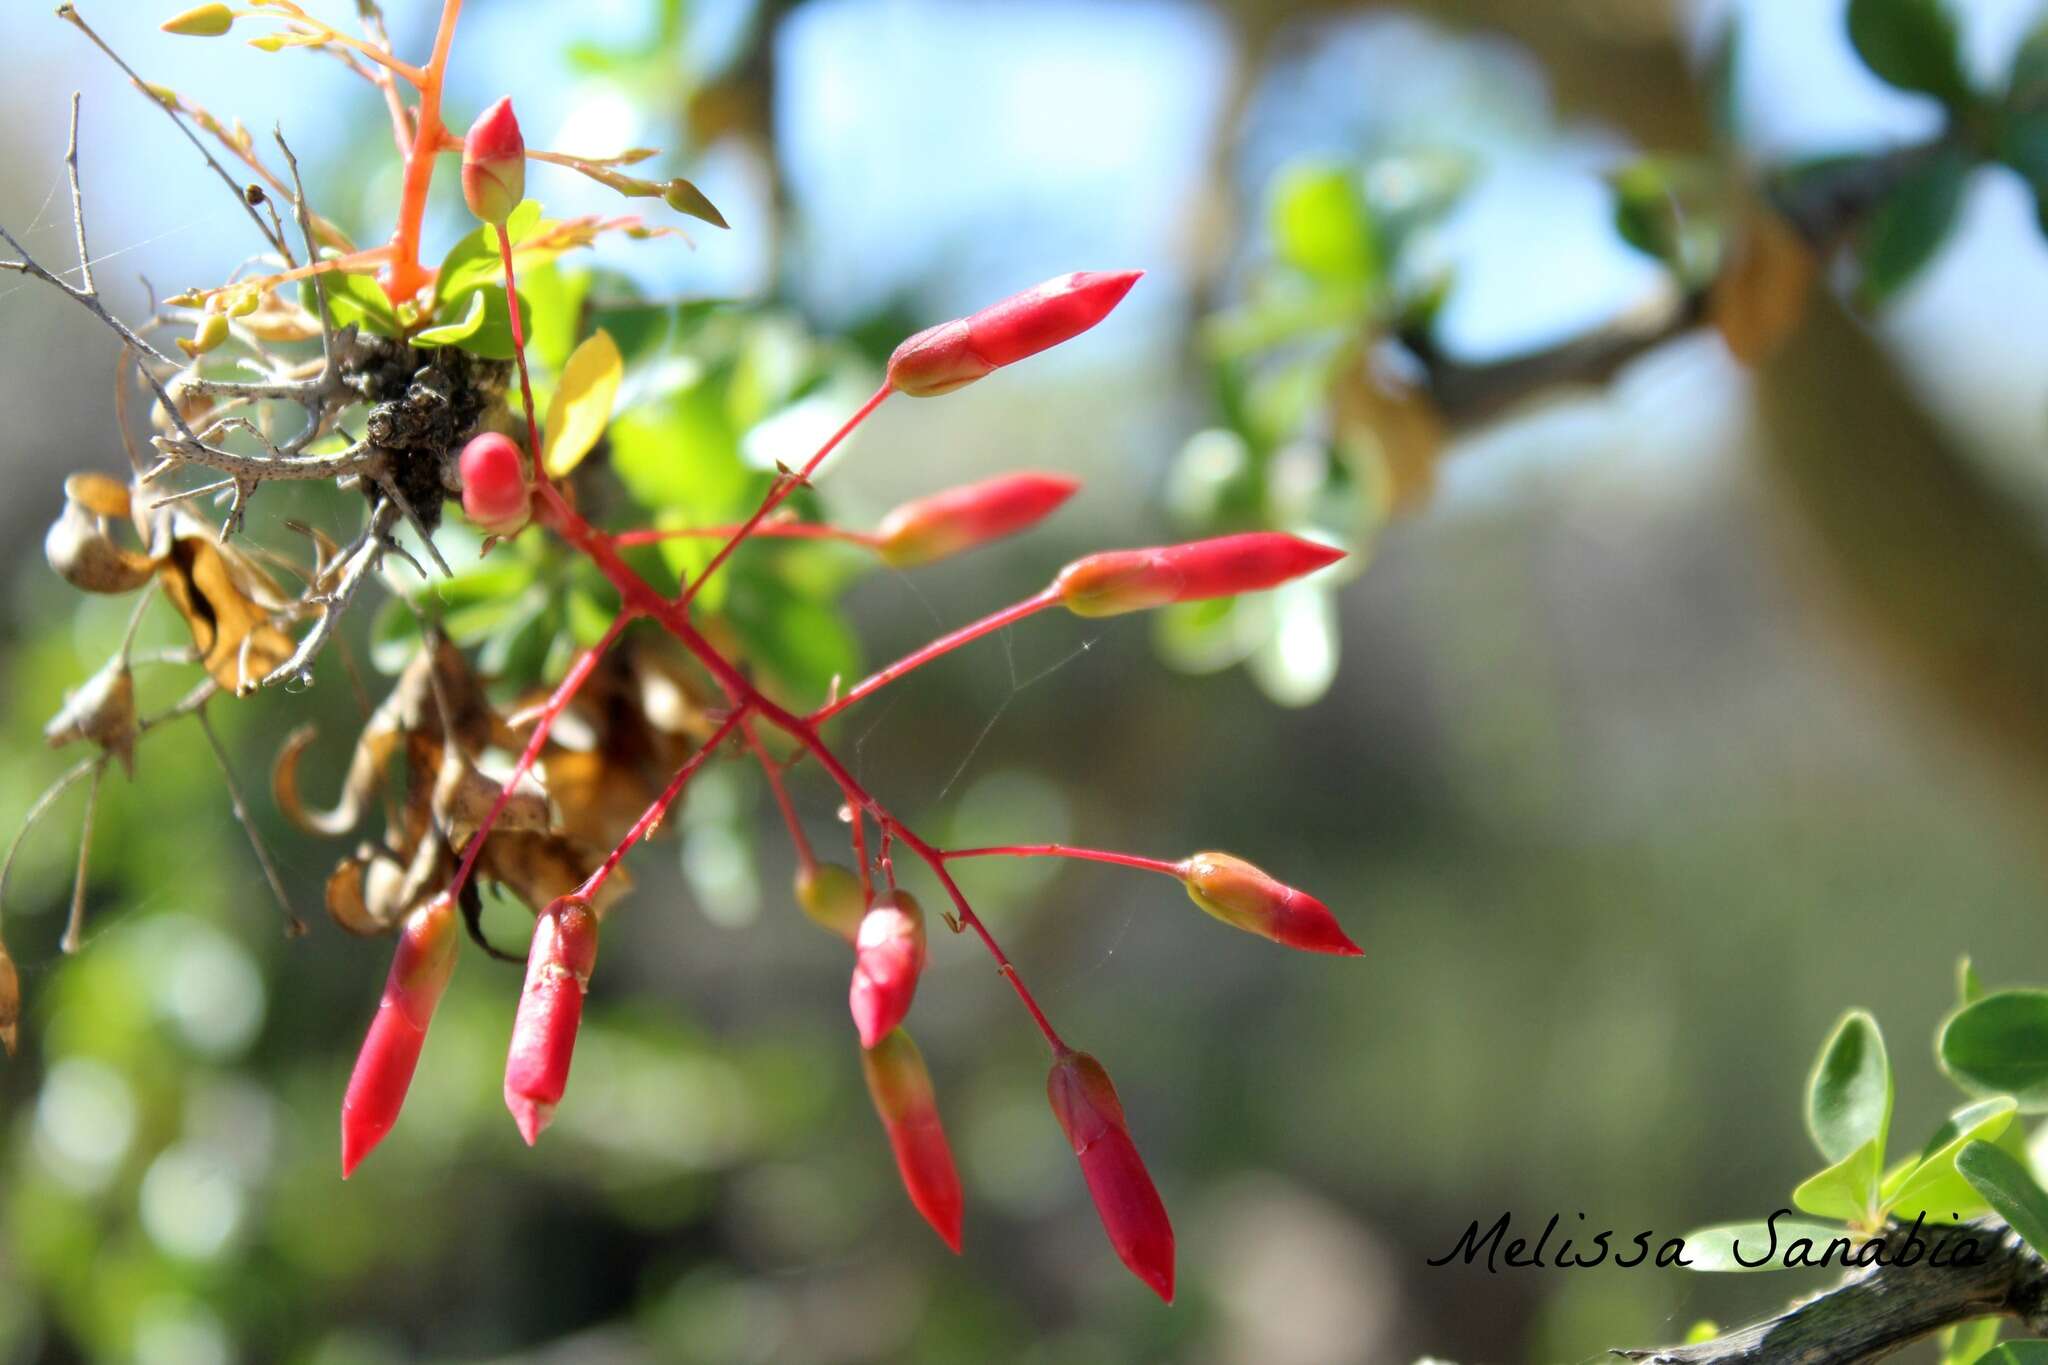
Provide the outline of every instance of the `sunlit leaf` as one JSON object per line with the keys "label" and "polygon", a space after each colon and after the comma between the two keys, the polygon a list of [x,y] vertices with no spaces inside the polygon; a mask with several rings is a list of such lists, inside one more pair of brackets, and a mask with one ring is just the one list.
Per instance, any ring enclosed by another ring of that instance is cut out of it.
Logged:
{"label": "sunlit leaf", "polygon": [[2023,1113],[2048,1113],[2048,990],[1999,990],[1958,1011],[1944,1026],[1938,1041],[1938,1056],[1945,1071],[1966,1089],[1988,1095],[2012,1095]]}
{"label": "sunlit leaf", "polygon": [[1344,166],[1297,165],[1282,171],[1272,192],[1270,204],[1271,228],[1276,252],[1283,261],[1319,281],[1365,288],[1376,285],[1381,272],[1380,253],[1374,227],[1353,172]]}
{"label": "sunlit leaf", "polygon": [[1689,1232],[1683,1238],[1691,1270],[1713,1273],[1748,1273],[1786,1269],[1784,1251],[1789,1244],[1800,1239],[1810,1239],[1817,1248],[1845,1235],[1839,1227],[1778,1217],[1773,1223],[1752,1222],[1718,1225]]}
{"label": "sunlit leaf", "polygon": [[1875,1142],[1879,1167],[1893,1104],[1893,1078],[1882,1036],[1875,1020],[1867,1011],[1851,1010],[1842,1019],[1821,1052],[1809,1082],[1807,1102],[1807,1126],[1818,1150],[1829,1162],[1840,1163],[1867,1144]]}
{"label": "sunlit leaf", "polygon": [[467,340],[476,334],[483,324],[487,310],[483,291],[479,290],[468,294],[468,305],[459,320],[424,329],[410,339],[415,346],[432,347],[455,344]]}
{"label": "sunlit leaf", "polygon": [[1839,1219],[1846,1222],[1865,1219],[1878,1209],[1881,1178],[1881,1154],[1877,1137],[1872,1137],[1840,1161],[1802,1183],[1793,1191],[1792,1202],[1801,1211],[1821,1217]]}
{"label": "sunlit leaf", "polygon": [[609,333],[599,328],[571,353],[547,410],[543,439],[543,467],[550,476],[561,479],[571,472],[598,442],[609,423],[623,373],[623,360]]}
{"label": "sunlit leaf", "polygon": [[1997,1146],[1984,1142],[1968,1144],[1956,1158],[1956,1168],[2037,1255],[2048,1248],[2048,1196],[2018,1159]]}
{"label": "sunlit leaf", "polygon": [[337,328],[355,325],[365,331],[388,337],[400,336],[402,325],[395,306],[376,279],[370,275],[330,271],[319,277],[318,286],[312,278],[301,283],[302,303],[310,312],[317,307],[316,300],[323,291],[329,318]]}
{"label": "sunlit leaf", "polygon": [[1885,1201],[1905,1221],[1923,1213],[1931,1220],[1950,1220],[1972,1212],[1981,1201],[1955,1168],[1955,1157],[1972,1141],[1994,1141],[2005,1132],[2018,1108],[2010,1097],[1998,1097],[1967,1106],[1953,1114],[1931,1138],[1916,1169]]}

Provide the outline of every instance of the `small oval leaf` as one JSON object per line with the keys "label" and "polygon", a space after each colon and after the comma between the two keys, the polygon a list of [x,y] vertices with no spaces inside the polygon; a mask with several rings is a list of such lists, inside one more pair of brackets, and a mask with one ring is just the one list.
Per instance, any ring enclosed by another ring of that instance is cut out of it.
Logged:
{"label": "small oval leaf", "polygon": [[609,422],[623,373],[623,360],[609,333],[600,328],[578,345],[566,363],[561,380],[547,410],[543,443],[543,467],[550,476],[560,478],[571,472],[597,443]]}

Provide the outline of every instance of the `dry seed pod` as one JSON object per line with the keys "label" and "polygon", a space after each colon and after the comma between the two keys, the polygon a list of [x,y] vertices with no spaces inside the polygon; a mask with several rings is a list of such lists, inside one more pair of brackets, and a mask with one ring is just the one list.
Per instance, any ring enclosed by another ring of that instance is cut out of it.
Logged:
{"label": "dry seed pod", "polygon": [[54,749],[84,738],[117,757],[130,777],[133,772],[133,747],[139,732],[135,707],[133,677],[125,658],[112,659],[81,686],[67,694],[64,704],[44,729],[45,739]]}
{"label": "dry seed pod", "polygon": [[20,1008],[20,995],[18,975],[14,962],[4,946],[0,944],[0,1044],[11,1058],[15,1053],[18,1041],[18,1024]]}
{"label": "dry seed pod", "polygon": [[118,545],[91,511],[71,500],[46,533],[44,547],[50,567],[73,586],[92,593],[119,594],[134,591],[148,582],[155,568],[148,557]]}

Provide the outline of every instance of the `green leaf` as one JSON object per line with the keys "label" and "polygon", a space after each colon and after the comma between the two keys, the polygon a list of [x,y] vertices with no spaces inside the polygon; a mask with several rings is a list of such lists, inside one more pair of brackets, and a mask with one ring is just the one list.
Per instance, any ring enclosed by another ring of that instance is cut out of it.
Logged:
{"label": "green leaf", "polygon": [[1779,1217],[1770,1223],[1754,1222],[1718,1225],[1689,1232],[1683,1239],[1693,1271],[1712,1273],[1749,1273],[1786,1269],[1783,1252],[1787,1245],[1802,1238],[1812,1240],[1819,1247],[1846,1234],[1839,1227]]}
{"label": "green leaf", "polygon": [[1279,174],[1270,204],[1271,228],[1276,252],[1283,261],[1319,281],[1368,289],[1377,283],[1382,269],[1377,237],[1362,194],[1349,169],[1333,165],[1311,164],[1287,167]]}
{"label": "green leaf", "polygon": [[2013,1095],[2023,1113],[2048,1113],[2048,991],[2029,989],[1996,991],[1955,1014],[1945,1023],[1938,1041],[1938,1054],[1944,1070],[1964,1088],[1985,1095]]}
{"label": "green leaf", "polygon": [[[436,300],[443,301],[483,285],[502,281],[502,258],[495,227],[486,223],[460,239],[443,258],[436,281]],[[534,200],[524,200],[508,216],[505,229],[515,248],[543,226],[540,205]]]}
{"label": "green leaf", "polygon": [[402,327],[396,308],[377,280],[369,275],[330,271],[321,276],[318,287],[312,278],[301,282],[302,303],[309,311],[316,310],[316,288],[323,288],[329,317],[336,327],[355,325],[365,331],[388,337],[400,336]]}
{"label": "green leaf", "polygon": [[572,472],[601,438],[610,421],[623,374],[623,360],[609,333],[599,329],[586,338],[571,354],[547,409],[543,440],[543,466],[550,477],[561,478]]}
{"label": "green leaf", "polygon": [[823,698],[836,676],[849,684],[856,679],[860,660],[858,645],[841,613],[834,605],[790,593],[765,574],[747,573],[732,585],[727,613],[744,644],[748,659],[778,681],[793,699]]}
{"label": "green leaf", "polygon": [[1955,1158],[1965,1146],[1974,1141],[1994,1142],[2009,1126],[2018,1106],[2010,1097],[2001,1096],[1964,1107],[1952,1115],[1931,1138],[1916,1168],[1885,1201],[1887,1208],[1909,1221],[1920,1213],[1934,1221],[1949,1221],[1973,1212],[1981,1201],[1955,1168]]}
{"label": "green leaf", "polygon": [[1940,1365],[1976,1365],[1996,1342],[2002,1323],[1998,1317],[1984,1317],[1951,1327],[1944,1332],[1939,1339],[1941,1354]]}
{"label": "green leaf", "polygon": [[1847,17],[1850,40],[1861,59],[1881,79],[1897,88],[1930,94],[1955,107],[1971,97],[1962,63],[1957,25],[1944,0],[1851,0]]}
{"label": "green leaf", "polygon": [[[501,286],[491,285],[473,290],[474,295],[484,300],[482,321],[459,344],[462,349],[488,359],[512,359],[515,353],[505,291]],[[523,295],[520,300],[521,330],[531,329],[531,303]],[[455,295],[444,301],[444,306],[464,309],[465,317],[470,306],[467,295]]]}
{"label": "green leaf", "polygon": [[1882,1170],[1881,1151],[1878,1137],[1873,1137],[1840,1161],[1802,1183],[1792,1193],[1793,1204],[1802,1211],[1819,1217],[1839,1219],[1845,1222],[1867,1220],[1878,1209]]}
{"label": "green leaf", "polygon": [[1967,1007],[1982,997],[1984,993],[1981,981],[1970,957],[1966,954],[1959,958],[1956,970],[1959,1007]]}
{"label": "green leaf", "polygon": [[2048,1198],[2020,1160],[1987,1141],[1968,1144],[1956,1158],[1956,1168],[1987,1202],[2038,1255],[2048,1248]]}
{"label": "green leaf", "polygon": [[1845,1014],[1821,1052],[1809,1082],[1807,1104],[1807,1127],[1821,1155],[1832,1163],[1840,1163],[1867,1144],[1874,1143],[1880,1169],[1893,1102],[1893,1079],[1881,1033],[1874,1018],[1867,1011],[1853,1010]]}
{"label": "green leaf", "polygon": [[2030,1339],[2000,1344],[1978,1358],[1979,1365],[2048,1365],[2048,1340]]}
{"label": "green leaf", "polygon": [[1896,293],[1935,256],[1955,222],[1971,167],[1970,158],[1959,149],[1942,149],[1909,175],[1880,203],[1863,226],[1857,241],[1857,254],[1862,273],[1860,293],[1865,305],[1879,304]]}
{"label": "green leaf", "polygon": [[1705,284],[1718,264],[1722,234],[1720,220],[1722,213],[1714,177],[1699,164],[1679,158],[1651,156],[1641,158],[1608,176],[1616,198],[1615,222],[1618,233],[1632,246],[1664,264],[1690,286]]}
{"label": "green leaf", "polygon": [[410,339],[415,346],[432,347],[456,344],[474,336],[483,325],[487,309],[483,291],[469,293],[467,307],[459,321],[439,325],[422,330]]}

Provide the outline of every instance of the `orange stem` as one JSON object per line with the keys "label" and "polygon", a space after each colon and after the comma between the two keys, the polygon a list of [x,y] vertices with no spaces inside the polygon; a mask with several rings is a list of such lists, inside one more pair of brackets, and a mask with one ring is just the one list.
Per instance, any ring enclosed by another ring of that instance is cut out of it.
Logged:
{"label": "orange stem", "polygon": [[431,280],[431,274],[421,266],[419,252],[422,226],[438,148],[445,130],[440,116],[445,70],[463,0],[445,0],[430,62],[421,74],[419,99],[410,148],[406,156],[399,219],[391,245],[392,255],[385,278],[386,291],[396,302],[412,298]]}

